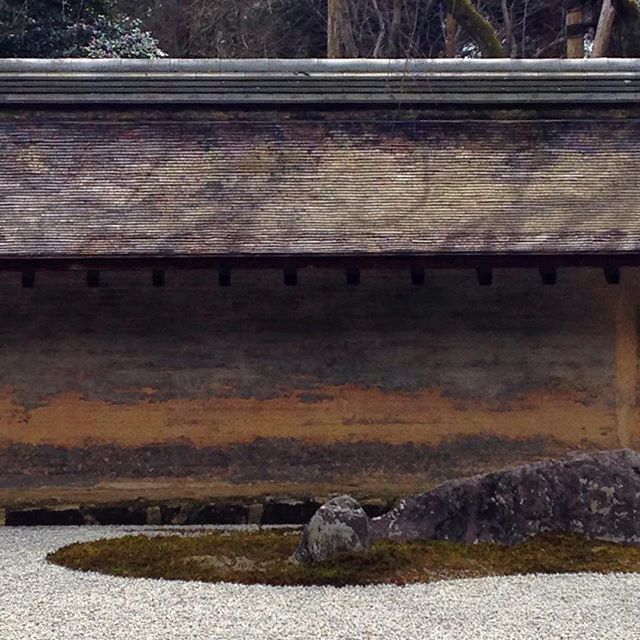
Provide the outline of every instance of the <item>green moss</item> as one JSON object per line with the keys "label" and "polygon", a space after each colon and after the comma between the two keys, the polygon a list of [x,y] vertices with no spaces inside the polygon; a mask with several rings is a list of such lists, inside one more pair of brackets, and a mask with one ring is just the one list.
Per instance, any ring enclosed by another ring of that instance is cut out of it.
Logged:
{"label": "green moss", "polygon": [[483,57],[490,58],[497,58],[506,57],[499,37],[495,29],[489,21],[473,4],[470,0],[446,0],[447,10],[453,15],[467,33],[475,40],[479,47]]}
{"label": "green moss", "polygon": [[543,535],[516,546],[489,544],[466,545],[439,541],[400,544],[381,540],[368,552],[309,567],[297,565],[289,561],[299,541],[299,532],[263,531],[232,533],[227,532],[151,537],[139,535],[70,545],[48,555],[49,562],[81,571],[94,571],[119,576],[252,584],[291,585],[332,585],[336,586],[387,583],[402,584],[460,578],[533,573],[606,572],[640,572],[640,547],[588,540],[575,535]]}

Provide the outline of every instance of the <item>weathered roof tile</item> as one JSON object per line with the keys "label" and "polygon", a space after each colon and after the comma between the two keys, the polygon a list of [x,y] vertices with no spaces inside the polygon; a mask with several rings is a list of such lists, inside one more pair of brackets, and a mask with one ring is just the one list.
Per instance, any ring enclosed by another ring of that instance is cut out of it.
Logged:
{"label": "weathered roof tile", "polygon": [[361,112],[358,120],[336,116],[325,119],[286,118],[220,119],[203,112],[190,118],[121,118],[113,111],[104,119],[57,117],[55,112],[20,119],[0,117],[0,257],[342,255],[625,253],[640,251],[640,143],[639,120],[577,119],[440,120],[420,117],[388,119]]}

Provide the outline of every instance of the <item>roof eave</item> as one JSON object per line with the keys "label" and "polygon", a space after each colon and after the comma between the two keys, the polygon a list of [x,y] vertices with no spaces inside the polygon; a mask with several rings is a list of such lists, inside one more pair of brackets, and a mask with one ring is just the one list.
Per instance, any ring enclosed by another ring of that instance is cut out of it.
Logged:
{"label": "roof eave", "polygon": [[634,103],[640,101],[640,59],[557,60],[320,60],[316,59],[298,60],[268,59],[234,60],[209,59],[199,60],[164,59],[153,60],[33,59],[0,59],[0,105],[59,104],[242,104],[333,103],[346,104],[387,103],[454,104]]}

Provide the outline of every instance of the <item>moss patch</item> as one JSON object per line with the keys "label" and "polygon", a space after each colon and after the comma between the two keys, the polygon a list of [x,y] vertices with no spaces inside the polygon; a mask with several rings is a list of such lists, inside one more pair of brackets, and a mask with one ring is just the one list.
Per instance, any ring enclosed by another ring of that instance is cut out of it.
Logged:
{"label": "moss patch", "polygon": [[83,571],[93,571],[119,576],[252,584],[291,585],[331,585],[338,586],[389,583],[400,584],[462,578],[531,573],[608,572],[640,572],[640,547],[588,540],[575,535],[543,535],[516,546],[489,544],[466,545],[439,541],[400,544],[388,541],[377,542],[369,552],[310,567],[299,566],[288,561],[300,540],[300,532],[262,530],[253,532],[219,532],[151,537],[139,535],[69,545],[50,554],[47,559],[55,564]]}

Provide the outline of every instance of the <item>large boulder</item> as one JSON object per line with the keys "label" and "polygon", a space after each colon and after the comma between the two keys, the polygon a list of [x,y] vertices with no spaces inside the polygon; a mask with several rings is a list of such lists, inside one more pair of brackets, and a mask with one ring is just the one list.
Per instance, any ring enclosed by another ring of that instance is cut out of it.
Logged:
{"label": "large boulder", "polygon": [[401,541],[416,540],[448,540],[468,543],[483,542],[517,543],[538,533],[547,532],[579,533],[591,538],[623,542],[640,542],[640,454],[629,449],[588,454],[574,454],[560,460],[528,464],[497,472],[447,482],[428,492],[406,498],[392,511],[372,521],[373,539],[388,538]]}
{"label": "large boulder", "polygon": [[295,560],[302,563],[309,563],[326,561],[347,553],[361,552],[370,548],[371,538],[370,521],[364,510],[355,499],[347,495],[343,495],[334,498],[320,507],[312,517],[304,530],[303,538],[294,556]]}

